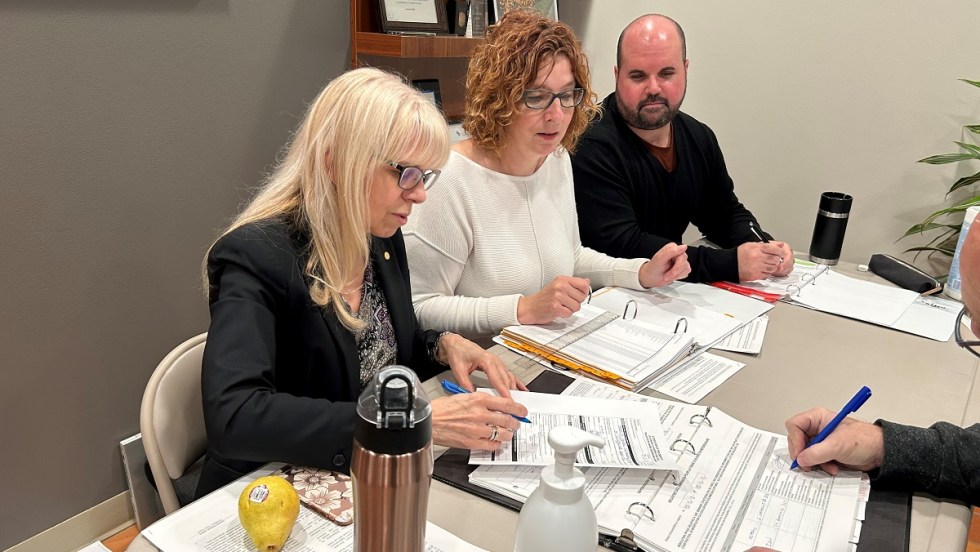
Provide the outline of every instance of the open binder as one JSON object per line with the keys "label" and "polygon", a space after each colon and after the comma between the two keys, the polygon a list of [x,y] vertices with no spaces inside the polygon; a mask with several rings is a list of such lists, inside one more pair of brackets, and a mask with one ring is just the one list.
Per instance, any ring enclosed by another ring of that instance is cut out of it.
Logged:
{"label": "open binder", "polygon": [[622,316],[587,304],[567,319],[559,319],[544,325],[523,325],[507,327],[500,333],[505,345],[536,359],[545,359],[560,367],[579,371],[588,376],[628,390],[640,390],[667,369],[693,354],[698,348],[691,336],[686,333],[687,323],[683,317],[677,320],[672,331],[658,328],[634,319],[637,305],[628,303]]}
{"label": "open binder", "polygon": [[[911,501],[910,493],[874,491],[867,506],[858,550],[907,550],[909,541]],[[600,525],[599,545],[618,551],[649,552],[661,549],[644,541],[641,535],[653,524],[669,522],[657,515],[657,506],[647,501],[632,499],[623,503],[622,517],[631,521],[615,528],[608,523],[609,516],[605,516],[597,509]],[[434,478],[441,481],[516,511],[520,510],[521,502],[475,485],[468,479],[475,466],[467,465],[468,451],[450,449],[435,462]],[[702,410],[702,414],[687,416],[685,420],[692,430],[691,436],[675,440],[672,449],[679,454],[697,455],[696,433],[714,426],[712,408],[691,406]],[[559,393],[572,383],[572,379],[561,374],[545,371],[527,386],[533,391]],[[730,543],[719,541],[704,550],[735,550]],[[656,479],[673,477],[663,472],[654,472]],[[704,543],[698,542],[699,551]]]}

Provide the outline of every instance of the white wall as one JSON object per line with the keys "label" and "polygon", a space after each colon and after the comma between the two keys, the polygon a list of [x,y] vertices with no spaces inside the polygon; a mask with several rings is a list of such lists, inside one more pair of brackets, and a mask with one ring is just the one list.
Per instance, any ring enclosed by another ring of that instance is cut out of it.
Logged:
{"label": "white wall", "polygon": [[[577,30],[590,58],[596,91],[603,97],[614,89],[613,69],[617,37],[624,26],[643,13],[660,12],[677,20],[686,32],[690,65],[688,94],[682,109],[712,127],[719,137],[739,197],[755,213],[766,230],[801,251],[808,250],[819,193],[829,190],[851,193],[855,198],[841,258],[864,264],[875,251],[897,254],[924,241],[911,237],[895,243],[908,227],[944,204],[944,193],[956,178],[978,171],[980,162],[965,168],[919,164],[915,160],[956,150],[953,140],[980,141],[963,133],[962,125],[980,123],[980,90],[957,80],[961,78],[980,80],[977,34],[980,6],[975,0],[915,2],[829,0],[815,3],[769,0],[734,2],[720,0],[639,2],[628,0],[563,1],[559,15]],[[934,272],[946,273],[948,261],[934,264]],[[928,266],[923,256],[917,264]]]}

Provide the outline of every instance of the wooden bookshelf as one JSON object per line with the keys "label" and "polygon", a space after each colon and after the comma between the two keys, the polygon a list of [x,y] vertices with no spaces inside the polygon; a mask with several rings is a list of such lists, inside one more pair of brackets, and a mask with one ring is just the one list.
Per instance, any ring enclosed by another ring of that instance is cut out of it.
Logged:
{"label": "wooden bookshelf", "polygon": [[450,121],[458,120],[463,114],[465,88],[464,83],[468,59],[476,47],[483,42],[483,38],[468,38],[451,35],[426,36],[392,35],[381,32],[378,0],[350,0],[350,67],[369,65],[398,72],[410,80],[434,79],[439,81],[443,112]]}

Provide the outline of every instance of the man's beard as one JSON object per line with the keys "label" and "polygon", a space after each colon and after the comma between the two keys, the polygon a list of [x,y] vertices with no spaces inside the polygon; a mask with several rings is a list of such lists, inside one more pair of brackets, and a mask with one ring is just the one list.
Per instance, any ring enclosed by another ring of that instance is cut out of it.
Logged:
{"label": "man's beard", "polygon": [[659,94],[648,96],[641,101],[639,105],[657,102],[661,102],[666,109],[659,110],[655,113],[644,112],[639,106],[635,109],[631,109],[624,104],[617,93],[616,100],[618,109],[621,115],[628,125],[635,128],[643,130],[655,130],[663,127],[671,122],[676,116],[683,101],[683,96],[677,106],[671,106],[667,100]]}

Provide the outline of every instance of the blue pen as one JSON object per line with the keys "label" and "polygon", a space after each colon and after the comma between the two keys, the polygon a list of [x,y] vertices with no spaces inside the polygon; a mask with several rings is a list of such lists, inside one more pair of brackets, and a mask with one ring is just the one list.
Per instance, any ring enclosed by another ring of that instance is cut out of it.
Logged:
{"label": "blue pen", "polygon": [[[828,424],[810,442],[804,450],[825,440],[837,427],[844,418],[851,413],[856,412],[871,396],[871,391],[867,386],[863,386],[854,396]],[[791,469],[795,469],[799,467],[795,459],[791,465]]]}
{"label": "blue pen", "polygon": [[[442,387],[448,392],[454,394],[466,394],[471,392],[447,380],[442,380],[441,383]],[[525,417],[521,417],[514,415],[510,415],[514,418],[524,423],[532,423],[529,419]]]}

